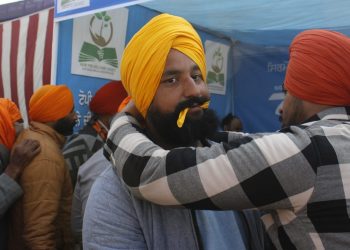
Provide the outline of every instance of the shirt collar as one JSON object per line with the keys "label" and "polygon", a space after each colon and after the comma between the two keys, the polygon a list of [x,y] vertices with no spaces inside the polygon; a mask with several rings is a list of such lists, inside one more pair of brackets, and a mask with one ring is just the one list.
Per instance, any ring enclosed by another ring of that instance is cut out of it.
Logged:
{"label": "shirt collar", "polygon": [[305,123],[321,120],[340,120],[349,121],[350,119],[350,106],[347,106],[343,107],[337,107],[326,109],[322,111],[311,117],[304,122]]}

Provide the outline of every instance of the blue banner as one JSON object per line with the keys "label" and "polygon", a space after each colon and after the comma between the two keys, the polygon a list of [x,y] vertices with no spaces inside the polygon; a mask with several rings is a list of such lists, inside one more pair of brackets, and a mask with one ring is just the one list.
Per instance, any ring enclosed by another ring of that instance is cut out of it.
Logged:
{"label": "blue banner", "polygon": [[[79,120],[75,130],[76,132],[83,127],[89,119],[91,115],[88,108],[88,104],[95,93],[98,89],[109,81],[108,79],[72,74],[71,71],[72,44],[73,24],[73,20],[67,20],[59,23],[59,28],[57,60],[57,67],[56,84],[66,84],[73,92],[75,100],[75,109],[77,112]],[[126,43],[130,40],[133,35],[147,22],[153,17],[159,13],[157,12],[138,5],[134,6],[128,7],[129,11],[126,38]],[[233,71],[229,69],[227,77],[228,84],[226,90],[226,95],[211,94],[210,108],[216,110],[219,117],[221,118],[229,112],[233,112],[233,75]],[[217,37],[204,31],[198,31],[204,43],[207,39],[229,45],[229,41]],[[230,56],[228,63],[228,68],[232,70],[232,57]]]}
{"label": "blue banner", "polygon": [[54,16],[56,22],[73,18],[89,14],[94,14],[94,13],[116,8],[120,8],[122,7],[129,6],[137,4],[144,2],[151,1],[149,0],[55,0],[55,11]]}
{"label": "blue banner", "polygon": [[239,116],[243,123],[244,131],[249,132],[270,132],[278,130],[281,125],[279,119],[279,111],[283,103],[284,95],[282,88],[289,57],[287,47],[277,47],[251,46],[242,44],[238,44],[234,50],[234,66],[235,70],[234,79],[235,83],[234,94],[234,99],[235,115]]}

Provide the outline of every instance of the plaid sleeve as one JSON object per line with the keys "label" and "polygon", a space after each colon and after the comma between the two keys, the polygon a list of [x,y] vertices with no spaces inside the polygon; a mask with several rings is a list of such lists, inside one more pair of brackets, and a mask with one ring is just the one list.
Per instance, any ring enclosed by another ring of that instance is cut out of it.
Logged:
{"label": "plaid sleeve", "polygon": [[182,205],[193,209],[240,209],[256,207],[267,209],[300,207],[306,204],[312,193],[316,176],[315,169],[317,162],[309,137],[303,129],[295,127],[293,131],[282,133],[258,134],[253,135],[243,134],[229,138],[227,143],[215,144],[210,147],[195,148],[191,147],[165,150],[156,145],[141,133],[137,121],[132,117],[125,114],[120,114],[113,123],[105,148],[105,155],[112,163],[132,193],[138,197],[161,205],[174,206]]}

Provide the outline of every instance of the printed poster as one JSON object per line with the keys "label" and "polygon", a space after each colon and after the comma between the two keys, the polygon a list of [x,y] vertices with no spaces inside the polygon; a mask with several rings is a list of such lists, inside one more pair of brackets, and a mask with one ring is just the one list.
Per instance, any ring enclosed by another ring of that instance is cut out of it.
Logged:
{"label": "printed poster", "polygon": [[97,77],[114,80],[120,80],[120,61],[125,45],[125,41],[128,17],[128,9],[123,8],[100,12],[94,14],[81,17],[74,19],[73,23],[72,54],[71,73],[74,74]]}
{"label": "printed poster", "polygon": [[225,95],[226,91],[227,73],[227,69],[228,55],[230,47],[224,44],[207,40],[205,43],[206,58],[207,68],[207,81],[210,93]]}
{"label": "printed poster", "polygon": [[62,13],[60,12],[68,11],[80,8],[89,6],[90,4],[90,0],[57,0],[57,13]]}

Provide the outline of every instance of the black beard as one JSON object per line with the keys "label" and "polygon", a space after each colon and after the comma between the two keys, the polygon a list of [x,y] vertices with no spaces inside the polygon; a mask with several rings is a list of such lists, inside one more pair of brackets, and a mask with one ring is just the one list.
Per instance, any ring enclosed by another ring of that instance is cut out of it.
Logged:
{"label": "black beard", "polygon": [[68,136],[73,134],[73,129],[76,123],[76,121],[73,121],[68,118],[69,117],[65,117],[60,119],[54,124],[53,128],[59,133],[65,136]]}
{"label": "black beard", "polygon": [[176,147],[195,146],[196,142],[203,141],[208,138],[212,137],[218,128],[219,120],[214,110],[208,109],[203,110],[203,114],[199,117],[193,118],[188,114],[181,129],[177,126],[177,122],[179,114],[185,107],[191,107],[195,103],[202,104],[208,99],[204,98],[194,98],[178,104],[176,108],[175,112],[165,114],[153,109],[152,106],[148,111],[146,119],[153,126],[155,131],[161,139],[163,143]]}

